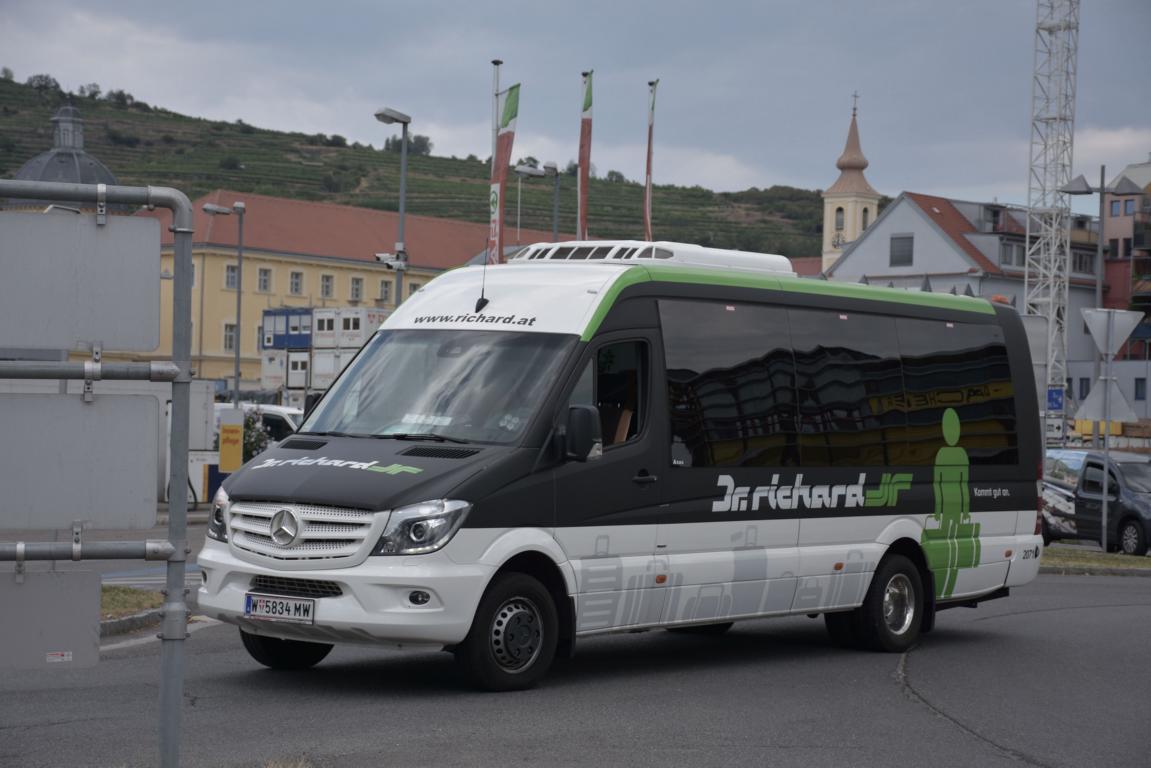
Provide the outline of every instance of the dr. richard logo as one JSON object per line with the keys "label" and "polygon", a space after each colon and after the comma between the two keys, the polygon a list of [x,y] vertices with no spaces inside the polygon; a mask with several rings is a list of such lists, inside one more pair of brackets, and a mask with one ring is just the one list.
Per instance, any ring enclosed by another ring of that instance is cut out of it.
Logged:
{"label": "dr. richard logo", "polygon": [[723,512],[746,511],[750,507],[752,511],[757,511],[764,499],[770,509],[790,510],[799,508],[818,509],[843,507],[850,508],[865,506],[865,493],[866,473],[859,473],[858,483],[833,485],[804,485],[802,472],[790,484],[780,484],[780,474],[774,474],[770,485],[754,487],[737,485],[730,475],[721,475],[718,479],[718,485],[724,489],[724,498],[712,503],[712,512]]}
{"label": "dr. richard logo", "polygon": [[362,470],[393,475],[402,474],[418,474],[422,472],[421,468],[413,467],[395,463],[385,466],[378,466],[378,461],[364,462],[350,460],[330,459],[326,457],[316,458],[278,459],[271,458],[263,460],[260,464],[251,467],[251,469],[258,469],[287,466],[320,466]]}

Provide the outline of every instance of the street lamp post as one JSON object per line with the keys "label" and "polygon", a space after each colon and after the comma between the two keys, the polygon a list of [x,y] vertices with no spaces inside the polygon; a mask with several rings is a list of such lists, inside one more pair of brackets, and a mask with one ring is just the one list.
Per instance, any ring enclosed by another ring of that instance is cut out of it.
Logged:
{"label": "street lamp post", "polygon": [[375,112],[376,119],[385,124],[401,124],[401,158],[397,242],[395,243],[396,271],[396,289],[395,306],[399,306],[403,299],[403,279],[407,258],[405,240],[405,228],[406,184],[408,144],[408,127],[411,121],[411,116],[387,107],[383,107]]}
{"label": "street lamp post", "polygon": [[546,171],[529,165],[517,165],[514,169],[517,176],[517,230],[516,245],[520,244],[521,203],[522,195],[522,182],[524,177],[541,177],[546,175]]}
{"label": "street lamp post", "polygon": [[236,302],[236,316],[234,346],[234,375],[233,406],[239,409],[241,378],[242,309],[244,238],[244,218],[246,211],[246,206],[244,202],[238,201],[233,204],[231,209],[221,206],[208,203],[203,205],[202,210],[210,215],[227,215],[236,214],[238,222]]}
{"label": "street lamp post", "polygon": [[552,241],[557,243],[558,239],[559,200],[560,184],[560,176],[557,164],[553,161],[549,161],[544,164],[544,170],[547,175],[552,176],[554,180],[553,203]]}

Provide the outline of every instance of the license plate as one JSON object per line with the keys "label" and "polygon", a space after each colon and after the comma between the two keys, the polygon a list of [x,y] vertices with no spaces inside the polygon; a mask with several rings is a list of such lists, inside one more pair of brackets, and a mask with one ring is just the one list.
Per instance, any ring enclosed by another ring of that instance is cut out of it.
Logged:
{"label": "license plate", "polygon": [[309,624],[314,624],[314,600],[273,596],[249,593],[245,595],[244,614],[246,618],[265,620]]}

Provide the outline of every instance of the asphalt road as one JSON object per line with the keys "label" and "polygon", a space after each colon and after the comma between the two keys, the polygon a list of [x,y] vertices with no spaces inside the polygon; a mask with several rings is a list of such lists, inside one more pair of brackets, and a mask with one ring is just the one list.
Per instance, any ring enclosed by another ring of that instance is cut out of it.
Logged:
{"label": "asphalt road", "polygon": [[[697,638],[657,632],[602,637],[582,642],[578,655],[531,692],[483,695],[461,687],[448,654],[394,652],[338,647],[319,667],[304,673],[275,673],[248,659],[233,628],[212,623],[196,625],[188,644],[182,752],[184,766],[256,766],[303,757],[313,766],[661,765],[882,766],[1067,766],[1151,766],[1151,675],[1147,652],[1151,613],[1151,580],[1145,578],[1044,576],[1004,600],[941,613],[936,631],[904,656],[838,650],[829,644],[820,621],[800,618],[746,622],[721,638]],[[100,665],[92,669],[0,674],[0,766],[140,766],[156,764],[159,646],[146,635],[139,639],[111,638]]]}

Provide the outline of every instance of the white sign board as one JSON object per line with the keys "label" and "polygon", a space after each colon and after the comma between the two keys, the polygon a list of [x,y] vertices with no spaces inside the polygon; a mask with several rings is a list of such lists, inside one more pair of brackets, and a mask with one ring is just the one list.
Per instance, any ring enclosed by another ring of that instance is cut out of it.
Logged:
{"label": "white sign board", "polygon": [[98,573],[83,571],[40,571],[29,565],[29,570],[20,577],[6,572],[0,582],[0,604],[3,608],[4,618],[0,623],[0,669],[26,669],[65,670],[95,666],[99,660],[101,580]]}
{"label": "white sign board", "polygon": [[[1114,355],[1143,318],[1143,313],[1134,311],[1084,308],[1081,312],[1091,335],[1098,349],[1105,355]],[[1110,324],[1111,333],[1109,338],[1107,329]]]}
{"label": "white sign board", "polygon": [[97,225],[93,214],[0,212],[0,347],[51,349],[75,349],[80,342],[97,342],[106,348],[130,351],[152,351],[159,345],[160,311],[160,228],[157,219],[111,215],[104,226]]}
{"label": "white sign board", "polygon": [[[1139,420],[1137,415],[1123,396],[1117,383],[1112,379],[1101,377],[1091,390],[1088,397],[1080,406],[1075,415],[1075,419],[1095,421],[1116,421],[1128,423],[1133,423]],[[1109,392],[1109,413],[1105,413],[1105,393]]]}
{"label": "white sign board", "polygon": [[0,397],[0,432],[5,442],[4,460],[0,462],[0,530],[56,530],[70,528],[73,521],[86,520],[89,528],[138,529],[156,525],[159,405],[156,397],[144,395],[98,395],[88,404],[78,395],[46,394],[6,394]]}

